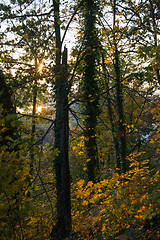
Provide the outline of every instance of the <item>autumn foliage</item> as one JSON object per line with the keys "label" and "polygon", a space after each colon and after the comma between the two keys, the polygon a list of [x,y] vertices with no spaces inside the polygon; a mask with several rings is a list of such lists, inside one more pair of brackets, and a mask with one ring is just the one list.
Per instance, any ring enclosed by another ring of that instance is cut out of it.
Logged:
{"label": "autumn foliage", "polygon": [[133,240],[155,240],[160,239],[159,227],[160,219],[160,103],[160,5],[158,0],[69,0],[45,0],[41,1],[31,0],[3,0],[0,4],[0,154],[0,239],[5,240]]}
{"label": "autumn foliage", "polygon": [[[84,239],[97,239],[101,234],[104,239],[114,239],[123,233],[126,237],[134,237],[140,239],[146,239],[147,229],[143,228],[146,221],[150,220],[159,215],[160,198],[159,185],[159,171],[153,170],[152,176],[149,168],[147,160],[139,161],[137,159],[137,154],[129,156],[130,166],[130,170],[125,174],[120,175],[116,172],[111,172],[107,178],[97,183],[89,182],[86,183],[85,180],[80,180],[72,186],[73,190],[73,213],[72,211],[74,230],[80,233],[80,236]],[[157,232],[152,235],[156,234],[153,239],[157,239],[159,233],[157,227]]]}

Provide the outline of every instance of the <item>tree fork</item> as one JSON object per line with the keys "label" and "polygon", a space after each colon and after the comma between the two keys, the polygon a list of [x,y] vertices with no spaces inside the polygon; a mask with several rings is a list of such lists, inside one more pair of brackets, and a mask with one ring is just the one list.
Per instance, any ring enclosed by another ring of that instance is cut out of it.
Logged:
{"label": "tree fork", "polygon": [[56,97],[56,108],[55,135],[55,148],[59,149],[59,154],[56,158],[54,163],[56,172],[57,192],[57,215],[58,221],[56,226],[54,230],[54,234],[52,239],[63,239],[69,235],[71,231],[71,212],[70,189],[70,181],[69,164],[68,151],[69,131],[68,108],[68,89],[67,84],[68,86],[67,79],[67,49],[65,48],[63,52],[61,70],[62,68],[62,75],[57,78],[59,81],[61,86],[57,92]]}
{"label": "tree fork", "polygon": [[59,22],[60,22],[59,10],[60,6],[60,1],[53,0],[54,12],[55,35],[56,39],[56,56],[55,63],[56,61],[55,71],[56,103],[56,108],[55,131],[55,141],[54,148],[59,149],[59,154],[56,158],[54,162],[55,169],[56,173],[57,199],[57,224],[53,229],[51,233],[51,240],[56,240],[54,239],[60,240],[64,239],[69,236],[72,228],[71,223],[71,211],[70,188],[70,177],[69,168],[68,147],[69,133],[68,102],[68,85],[67,62],[67,49],[68,48],[64,47],[64,51],[62,57],[62,65],[61,62],[61,45],[60,26]]}

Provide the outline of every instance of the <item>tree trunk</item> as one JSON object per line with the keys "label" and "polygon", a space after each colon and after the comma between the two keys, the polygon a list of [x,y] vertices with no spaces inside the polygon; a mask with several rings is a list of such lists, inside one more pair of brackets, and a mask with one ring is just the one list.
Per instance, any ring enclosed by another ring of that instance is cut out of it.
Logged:
{"label": "tree trunk", "polygon": [[[37,58],[35,58],[35,77],[33,85],[33,98],[32,105],[33,103],[32,108],[32,115],[34,116],[36,115],[36,111],[37,97]],[[33,117],[32,122],[32,127],[31,132],[32,136],[31,139],[31,143],[33,146],[35,136],[36,128],[35,120]],[[35,153],[34,152],[34,146],[31,150],[31,155],[30,170],[30,174],[33,175],[33,171],[34,157]]]}
{"label": "tree trunk", "polygon": [[104,58],[103,51],[102,53],[102,65],[105,78],[106,87],[107,97],[107,103],[109,118],[111,126],[112,135],[114,146],[115,155],[116,159],[116,168],[119,169],[121,168],[120,153],[119,145],[119,141],[118,141],[115,127],[114,118],[114,114],[112,109],[111,98],[110,100],[109,84],[109,80],[106,78],[108,77],[106,71]]}
{"label": "tree trunk", "polygon": [[[14,140],[17,136],[17,128],[12,126],[12,121],[13,123],[16,119],[16,110],[13,104],[12,99],[11,90],[6,83],[5,78],[1,70],[0,72],[0,84],[1,88],[0,99],[0,113],[2,116],[0,117],[4,118],[5,131],[2,131],[1,136],[0,144],[1,146],[5,146],[8,148],[5,150],[16,150],[14,149],[10,149],[10,144],[12,141],[6,139],[7,136]],[[9,116],[9,118],[6,117]],[[0,127],[3,128],[3,126]]]}
{"label": "tree trunk", "polygon": [[89,181],[95,181],[98,176],[99,168],[98,156],[97,143],[96,135],[97,117],[99,114],[99,108],[98,104],[100,99],[96,96],[98,92],[98,86],[96,78],[95,80],[96,75],[96,71],[95,62],[98,54],[98,41],[97,32],[95,27],[96,19],[96,10],[97,6],[94,0],[87,0],[85,3],[85,7],[84,11],[85,17],[85,31],[86,37],[84,43],[85,47],[84,68],[83,88],[84,106],[85,122],[84,120],[85,130],[84,134],[85,136],[85,144],[87,155],[88,160],[87,164],[88,178]]}
{"label": "tree trunk", "polygon": [[119,62],[119,55],[117,47],[117,43],[116,41],[115,34],[116,24],[115,26],[116,20],[116,0],[114,0],[113,9],[113,35],[114,53],[114,65],[116,84],[116,100],[118,116],[118,136],[120,144],[120,154],[121,158],[122,172],[126,172],[128,168],[126,159],[127,147],[126,133],[125,124],[124,112],[123,103],[123,93],[122,89],[121,76]]}
{"label": "tree trunk", "polygon": [[57,224],[53,229],[51,235],[51,239],[60,239],[58,240],[64,239],[70,235],[71,229],[71,210],[70,187],[70,175],[69,170],[68,147],[69,134],[68,105],[68,97],[67,60],[67,50],[65,47],[63,52],[62,61],[61,65],[61,43],[60,32],[59,3],[58,1],[53,1],[54,9],[55,32],[56,36],[56,59],[55,74],[56,78],[55,82],[56,96],[56,108],[55,131],[55,143],[54,147],[59,150],[59,154],[56,158],[54,162],[56,174],[57,196]]}
{"label": "tree trunk", "polygon": [[[154,46],[157,47],[158,45],[157,33],[155,32],[158,27],[156,23],[156,21],[154,9],[152,0],[149,0],[151,15],[153,27],[154,42]],[[160,70],[157,66],[155,70],[156,72],[157,80],[160,86]],[[156,50],[156,61],[158,66],[158,61],[159,55]],[[157,7],[158,9],[158,6]]]}

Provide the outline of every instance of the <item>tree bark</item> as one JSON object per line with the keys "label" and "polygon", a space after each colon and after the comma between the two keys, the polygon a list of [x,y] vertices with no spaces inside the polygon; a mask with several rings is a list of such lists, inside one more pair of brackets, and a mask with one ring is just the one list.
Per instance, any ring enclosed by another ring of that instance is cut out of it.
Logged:
{"label": "tree bark", "polygon": [[98,86],[96,78],[96,67],[95,67],[98,50],[98,41],[97,32],[95,27],[96,19],[96,10],[97,6],[94,0],[87,0],[85,3],[84,13],[85,15],[85,31],[86,37],[84,43],[85,50],[84,65],[83,88],[83,96],[85,101],[84,104],[84,109],[85,119],[84,121],[85,129],[84,133],[85,137],[85,144],[88,161],[87,163],[88,181],[95,181],[99,174],[98,150],[97,149],[96,129],[97,123],[97,117],[99,114],[99,98],[96,96],[98,92]]}
{"label": "tree bark", "polygon": [[109,118],[111,126],[112,135],[114,146],[115,155],[116,159],[116,168],[119,169],[121,168],[120,154],[119,143],[116,132],[114,120],[114,113],[113,113],[111,101],[109,89],[109,80],[107,79],[107,75],[105,65],[104,56],[102,51],[102,64],[104,75],[106,79],[105,81],[106,85],[107,99],[107,103]]}
{"label": "tree bark", "polygon": [[[36,114],[37,97],[37,58],[35,58],[35,77],[33,85],[33,94],[32,109],[32,115],[35,116]],[[31,133],[32,135],[31,139],[31,143],[33,146],[35,135],[36,129],[36,125],[34,117],[32,120],[32,126]],[[30,170],[30,174],[33,175],[33,171],[34,157],[35,153],[34,152],[34,146],[31,150],[31,155]]]}
{"label": "tree bark", "polygon": [[[16,119],[16,110],[13,104],[12,99],[11,89],[9,87],[6,82],[5,77],[2,72],[1,70],[0,72],[0,84],[1,88],[0,99],[0,108],[2,116],[0,117],[3,117],[6,130],[1,133],[2,136],[1,137],[0,145],[2,146],[6,146],[8,149],[9,151],[10,145],[10,140],[6,140],[6,138],[7,136],[14,140],[17,136],[17,131],[16,127],[13,127],[12,124]],[[8,119],[7,116],[10,116]],[[1,128],[3,128],[2,126]]]}
{"label": "tree bark", "polygon": [[127,145],[126,135],[125,122],[124,112],[123,103],[123,93],[122,88],[121,77],[119,61],[119,56],[116,39],[115,35],[116,23],[116,0],[114,0],[113,7],[113,36],[114,54],[114,68],[115,72],[116,88],[116,100],[118,116],[118,137],[120,144],[120,153],[122,169],[122,172],[126,172],[128,168],[127,159],[126,161]]}
{"label": "tree bark", "polygon": [[[149,0],[151,15],[153,27],[154,42],[154,46],[157,47],[158,45],[157,33],[155,32],[158,27],[156,23],[156,21],[154,9],[152,0]],[[160,86],[160,69],[158,68],[155,69],[156,72],[157,80]],[[158,64],[158,59],[159,57],[157,51],[156,54],[156,60]],[[159,5],[160,7],[160,4]]]}
{"label": "tree bark", "polygon": [[64,48],[62,59],[62,65],[61,62],[61,44],[60,29],[60,25],[59,8],[60,2],[56,1],[53,1],[54,9],[55,34],[56,36],[56,59],[55,74],[56,78],[55,80],[56,102],[56,108],[55,131],[55,141],[54,148],[59,149],[59,154],[56,158],[54,162],[56,174],[57,198],[57,224],[53,229],[51,235],[51,239],[55,239],[60,240],[64,239],[70,235],[71,229],[71,210],[70,187],[70,177],[69,168],[68,147],[69,135],[68,104],[68,82],[67,75],[68,77],[67,70],[67,48]]}

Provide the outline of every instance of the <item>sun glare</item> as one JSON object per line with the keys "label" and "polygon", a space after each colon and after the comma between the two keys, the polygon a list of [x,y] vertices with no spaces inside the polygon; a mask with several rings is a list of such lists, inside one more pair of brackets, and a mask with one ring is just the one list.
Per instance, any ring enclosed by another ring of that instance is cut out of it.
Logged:
{"label": "sun glare", "polygon": [[43,68],[44,68],[44,64],[42,63],[40,63],[38,67],[38,72],[42,72]]}
{"label": "sun glare", "polygon": [[40,105],[41,106],[37,106],[37,111],[38,113],[42,112],[42,108],[44,108]]}

